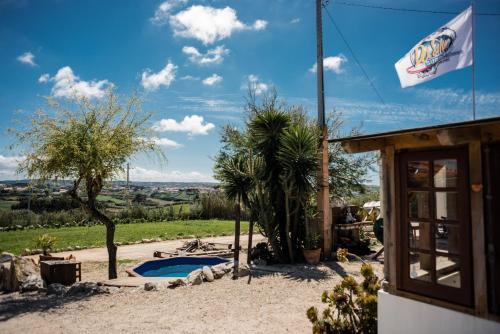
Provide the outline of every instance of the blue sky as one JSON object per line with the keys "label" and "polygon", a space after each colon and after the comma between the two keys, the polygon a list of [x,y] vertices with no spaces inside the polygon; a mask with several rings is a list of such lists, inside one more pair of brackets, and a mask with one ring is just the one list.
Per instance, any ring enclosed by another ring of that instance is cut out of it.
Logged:
{"label": "blue sky", "polygon": [[[51,95],[62,98],[73,92],[98,99],[109,85],[113,85],[119,94],[125,95],[137,90],[145,96],[144,109],[153,112],[151,126],[158,130],[158,141],[169,159],[165,167],[142,155],[131,160],[133,180],[178,181],[212,181],[212,158],[219,149],[220,127],[226,124],[242,125],[246,88],[250,82],[262,95],[273,87],[291,104],[303,104],[314,116],[316,107],[315,48],[315,9],[313,0],[242,0],[238,1],[206,0],[132,1],[0,0],[0,126],[3,132],[20,120],[18,111],[30,114],[43,105],[43,96]],[[347,6],[330,1],[329,10],[384,100],[379,100],[328,18],[324,15],[325,90],[327,111],[336,110],[344,115],[347,128],[363,124],[362,132],[369,133],[467,120],[471,119],[471,68],[455,71],[416,87],[401,89],[393,64],[421,39],[451,19],[455,15],[389,11]],[[500,16],[477,16],[476,21],[477,118],[500,116],[500,42]],[[451,0],[435,1],[357,0],[352,3],[458,12],[469,6],[467,1]],[[19,153],[6,148],[14,140],[5,134],[0,137],[0,179],[16,179],[15,168]],[[485,0],[478,3],[477,12],[500,13],[500,1]]]}

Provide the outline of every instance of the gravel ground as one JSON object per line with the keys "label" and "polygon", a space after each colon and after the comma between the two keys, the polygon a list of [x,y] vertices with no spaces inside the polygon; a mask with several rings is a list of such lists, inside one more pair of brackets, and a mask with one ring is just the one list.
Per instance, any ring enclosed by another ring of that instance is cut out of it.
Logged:
{"label": "gravel ground", "polygon": [[[330,289],[346,274],[351,274],[359,278],[360,262],[341,264],[331,262],[315,266],[302,265],[274,267],[279,273],[262,272],[235,281],[225,278],[197,286],[146,292],[138,288],[122,288],[117,294],[86,297],[57,297],[40,294],[22,295],[15,293],[7,295],[0,295],[0,333],[124,333],[192,333],[196,332],[211,333],[306,333],[311,331],[311,326],[305,315],[307,308],[314,305],[323,308],[320,301],[321,291]],[[100,279],[105,265],[101,263],[85,263],[83,269],[86,277]],[[378,276],[382,277],[382,265],[373,263]],[[122,266],[129,266],[131,262],[123,262]]]}

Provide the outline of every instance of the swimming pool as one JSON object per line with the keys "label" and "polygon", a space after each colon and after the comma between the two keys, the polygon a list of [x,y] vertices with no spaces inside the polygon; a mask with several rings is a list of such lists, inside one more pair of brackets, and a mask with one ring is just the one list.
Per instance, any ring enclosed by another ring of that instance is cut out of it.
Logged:
{"label": "swimming pool", "polygon": [[175,257],[170,258],[146,261],[140,264],[128,271],[132,276],[153,277],[166,277],[185,278],[193,271],[201,268],[205,266],[213,266],[222,263],[226,263],[230,260],[218,257]]}

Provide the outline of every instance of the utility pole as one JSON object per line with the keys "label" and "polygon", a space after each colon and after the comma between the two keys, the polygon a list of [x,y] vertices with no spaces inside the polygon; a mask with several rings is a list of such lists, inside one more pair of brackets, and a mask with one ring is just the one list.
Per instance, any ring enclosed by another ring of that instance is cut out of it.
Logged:
{"label": "utility pole", "polygon": [[330,258],[332,251],[332,236],[330,218],[329,193],[328,160],[328,131],[325,119],[324,92],[323,63],[323,48],[322,25],[322,0],[316,0],[316,27],[317,49],[317,93],[318,115],[318,125],[321,130],[320,154],[319,159],[318,183],[319,187],[317,201],[319,217],[323,240],[323,252],[324,258]]}

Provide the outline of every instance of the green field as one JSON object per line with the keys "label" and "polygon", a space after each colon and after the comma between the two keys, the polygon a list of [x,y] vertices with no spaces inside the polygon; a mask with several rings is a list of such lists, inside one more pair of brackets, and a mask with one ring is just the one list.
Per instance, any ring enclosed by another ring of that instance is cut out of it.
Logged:
{"label": "green field", "polygon": [[[130,242],[160,237],[163,239],[175,239],[179,236],[187,236],[192,235],[202,237],[213,235],[229,235],[234,234],[234,221],[220,220],[191,220],[189,221],[175,221],[151,223],[123,224],[118,224],[116,228],[115,241],[120,242]],[[35,239],[42,234],[47,234],[57,237],[57,241],[54,248],[62,248],[79,246],[82,247],[101,247],[105,246],[105,227],[101,225],[97,226],[83,227],[68,227],[56,229],[45,229],[27,230],[8,232],[0,232],[0,252],[5,251],[11,252],[15,254],[20,254],[22,250],[27,248],[32,249],[36,248],[36,243]],[[248,222],[242,222],[241,230],[244,232],[248,230]]]}

